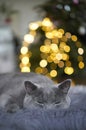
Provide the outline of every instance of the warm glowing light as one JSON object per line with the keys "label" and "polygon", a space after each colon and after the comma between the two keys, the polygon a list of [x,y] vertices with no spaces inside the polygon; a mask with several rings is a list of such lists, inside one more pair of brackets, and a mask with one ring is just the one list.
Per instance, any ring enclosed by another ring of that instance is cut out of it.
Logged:
{"label": "warm glowing light", "polygon": [[64,70],[65,73],[69,75],[73,74],[74,72],[74,71],[73,67],[66,67]]}
{"label": "warm glowing light", "polygon": [[46,67],[47,65],[47,61],[45,59],[40,61],[40,66],[42,67]]}
{"label": "warm glowing light", "polygon": [[78,53],[81,55],[83,55],[84,52],[83,48],[78,48]]}
{"label": "warm glowing light", "polygon": [[55,30],[51,33],[55,36],[53,37],[62,38],[62,32]]}
{"label": "warm glowing light", "polygon": [[51,40],[49,39],[45,39],[44,42],[45,45],[51,45]]}
{"label": "warm glowing light", "polygon": [[72,66],[71,65],[71,62],[70,61],[66,61],[65,65],[68,67]]}
{"label": "warm glowing light", "polygon": [[60,46],[63,50],[64,46],[66,46],[66,43],[64,42],[60,42]]}
{"label": "warm glowing light", "polygon": [[[60,71],[62,68],[62,72],[64,68],[64,73],[68,75],[71,75],[76,71],[74,70],[77,66],[77,69],[82,69],[85,67],[84,57],[84,50],[82,47],[82,45],[78,40],[76,35],[73,35],[69,32],[65,32],[62,28],[58,29],[57,28],[53,23],[48,17],[47,17],[42,20],[44,21],[33,22],[29,24],[29,26],[30,32],[24,36],[23,46],[22,46],[20,51],[21,53],[19,57],[21,62],[20,64],[20,68],[22,72],[30,72],[30,69],[31,65],[29,59],[30,58],[32,54],[31,53],[28,49],[28,45],[31,43],[34,43],[34,40],[38,32],[40,33],[40,29],[41,31],[43,31],[43,35],[45,35],[43,40],[41,41],[44,43],[40,44],[40,55],[41,59],[38,66],[37,65],[35,69],[34,67],[36,73],[39,73],[47,75],[53,78],[59,75],[61,71]],[[76,63],[75,62],[74,64],[75,60],[73,62],[74,54],[72,57],[72,50],[74,46],[75,44],[75,50],[77,50],[78,51],[74,51],[76,60],[77,60]],[[65,6],[65,10],[69,11],[69,7]],[[37,42],[38,38],[40,37],[37,37],[36,40]],[[74,68],[71,66],[74,65]],[[78,61],[78,66],[77,64]],[[40,28],[39,30],[39,26]],[[58,73],[57,71],[58,69]]]}
{"label": "warm glowing light", "polygon": [[65,34],[66,38],[71,38],[71,33],[67,32]]}
{"label": "warm glowing light", "polygon": [[53,37],[53,36],[52,32],[47,32],[46,35],[47,38],[52,39]]}
{"label": "warm glowing light", "polygon": [[24,67],[22,67],[21,72],[30,72],[30,68],[26,66]]}
{"label": "warm glowing light", "polygon": [[51,44],[51,46],[50,46],[53,51],[56,52],[58,51],[58,46],[55,44]]}
{"label": "warm glowing light", "polygon": [[52,61],[52,60],[51,56],[49,56],[48,55],[47,60],[50,64]]}
{"label": "warm glowing light", "polygon": [[63,59],[62,58],[62,54],[61,53],[57,53],[59,54],[56,54],[56,58],[59,60]]}
{"label": "warm glowing light", "polygon": [[53,24],[50,20],[49,18],[44,18],[43,22],[42,20],[42,25],[44,26],[51,27]]}
{"label": "warm glowing light", "polygon": [[42,73],[42,68],[41,67],[37,67],[35,70],[36,73]]}
{"label": "warm glowing light", "polygon": [[59,67],[62,68],[64,67],[64,62],[62,61],[61,60],[58,64]]}
{"label": "warm glowing light", "polygon": [[53,36],[58,38],[62,38],[62,32],[57,30],[53,30],[52,32]]}
{"label": "warm glowing light", "polygon": [[64,45],[64,51],[66,52],[70,52],[70,48],[67,44],[65,47]]}
{"label": "warm glowing light", "polygon": [[30,22],[29,27],[31,30],[35,30],[39,27],[38,23],[31,23]]}
{"label": "warm glowing light", "polygon": [[84,67],[84,62],[80,61],[82,62],[79,62],[79,65],[78,65],[80,69],[83,69]]}
{"label": "warm glowing light", "polygon": [[62,59],[65,61],[69,59],[69,56],[67,54],[63,53],[62,55]]}
{"label": "warm glowing light", "polygon": [[56,77],[57,75],[57,71],[56,70],[52,70],[50,73],[51,78],[52,77]]}
{"label": "warm glowing light", "polygon": [[28,48],[23,46],[21,49],[21,54],[26,54],[28,52]]}
{"label": "warm glowing light", "polygon": [[22,58],[22,63],[26,65],[27,63],[28,65],[29,59],[29,58],[25,56],[25,57]]}
{"label": "warm glowing light", "polygon": [[75,43],[77,40],[77,36],[76,35],[72,35],[71,38]]}
{"label": "warm glowing light", "polygon": [[67,40],[66,36],[62,36],[61,41],[67,42],[68,38]]}
{"label": "warm glowing light", "polygon": [[45,47],[44,45],[40,47],[40,51],[45,53],[49,53],[50,50],[50,46],[46,45]]}
{"label": "warm glowing light", "polygon": [[24,37],[24,41],[28,43],[32,43],[34,40],[34,36],[30,34],[26,34]]}
{"label": "warm glowing light", "polygon": [[58,31],[62,33],[63,34],[64,34],[64,30],[60,28]]}

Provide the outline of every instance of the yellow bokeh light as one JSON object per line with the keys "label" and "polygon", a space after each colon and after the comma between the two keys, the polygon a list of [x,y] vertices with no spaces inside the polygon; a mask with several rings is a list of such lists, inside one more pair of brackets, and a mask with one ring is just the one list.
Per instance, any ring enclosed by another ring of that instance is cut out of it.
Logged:
{"label": "yellow bokeh light", "polygon": [[59,63],[59,60],[58,59],[54,59],[54,63],[57,64]]}
{"label": "yellow bokeh light", "polygon": [[62,36],[61,41],[66,42],[67,42],[67,40],[66,36]]}
{"label": "yellow bokeh light", "polygon": [[24,67],[22,67],[21,72],[30,72],[30,68],[26,66]]}
{"label": "yellow bokeh light", "polygon": [[65,45],[66,47],[66,43],[64,42],[60,42],[60,48],[64,48]]}
{"label": "yellow bokeh light", "polygon": [[53,51],[56,52],[58,51],[58,47],[57,44],[51,44],[51,46],[50,46]]}
{"label": "yellow bokeh light", "polygon": [[50,19],[46,17],[47,18],[44,18],[43,22],[42,20],[42,25],[45,26],[49,27],[53,26],[53,24],[50,20]]}
{"label": "yellow bokeh light", "polygon": [[70,75],[74,73],[74,68],[72,67],[65,67],[64,72],[69,75]]}
{"label": "yellow bokeh light", "polygon": [[40,47],[40,51],[45,53],[49,53],[50,49],[50,46],[48,45],[44,46],[44,45]]}
{"label": "yellow bokeh light", "polygon": [[52,39],[52,43],[58,44],[59,42],[59,38],[55,37]]}
{"label": "yellow bokeh light", "polygon": [[62,55],[62,59],[65,61],[69,59],[69,55],[68,55],[64,53]]}
{"label": "yellow bokeh light", "polygon": [[29,34],[33,36],[34,38],[36,35],[36,31],[35,30],[31,30]]}
{"label": "yellow bokeh light", "polygon": [[64,51],[66,52],[70,52],[70,46],[66,45],[64,47]]}
{"label": "yellow bokeh light", "polygon": [[71,38],[71,33],[70,32],[66,32],[65,34],[66,38]]}
{"label": "yellow bokeh light", "polygon": [[45,39],[44,42],[45,45],[50,45],[51,44],[51,40],[49,39]]}
{"label": "yellow bokeh light", "polygon": [[47,60],[50,64],[52,61],[52,60],[51,56],[49,56],[48,55]]}
{"label": "yellow bokeh light", "polygon": [[44,60],[41,60],[39,64],[40,64],[41,67],[46,67],[47,66],[47,62],[44,58]]}
{"label": "yellow bokeh light", "polygon": [[80,61],[78,65],[80,69],[83,69],[84,67],[84,62],[81,61],[81,63]]}
{"label": "yellow bokeh light", "polygon": [[26,54],[28,52],[28,48],[24,46],[21,48],[21,54]]}
{"label": "yellow bokeh light", "polygon": [[61,60],[62,59],[62,55],[63,54],[60,53],[56,54],[56,58],[57,60]]}
{"label": "yellow bokeh light", "polygon": [[26,34],[24,37],[24,41],[28,43],[32,43],[34,40],[34,36],[30,34]]}
{"label": "yellow bokeh light", "polygon": [[64,67],[64,62],[62,61],[61,60],[58,64],[59,67],[62,68]]}
{"label": "yellow bokeh light", "polygon": [[46,35],[47,38],[52,39],[53,37],[53,36],[52,32],[47,32]]}
{"label": "yellow bokeh light", "polygon": [[72,35],[71,37],[72,41],[76,42],[77,40],[77,36],[76,35]]}
{"label": "yellow bokeh light", "polygon": [[56,77],[57,75],[57,71],[56,70],[52,70],[51,72],[50,70],[50,76],[52,77]]}
{"label": "yellow bokeh light", "polygon": [[54,36],[58,38],[62,38],[62,33],[59,31],[56,32],[55,30],[54,35]]}
{"label": "yellow bokeh light", "polygon": [[32,30],[36,30],[39,26],[39,24],[37,23],[33,23],[35,22],[29,24],[29,28]]}
{"label": "yellow bokeh light", "polygon": [[37,67],[35,70],[36,73],[42,73],[42,68],[41,67]]}
{"label": "yellow bokeh light", "polygon": [[44,74],[44,75],[48,73],[48,69],[46,68],[42,68],[42,74]]}
{"label": "yellow bokeh light", "polygon": [[63,34],[64,34],[64,30],[60,28],[58,31],[62,33]]}
{"label": "yellow bokeh light", "polygon": [[[31,54],[29,54],[28,46],[30,43],[34,43],[34,40],[34,39],[36,40],[35,42],[37,42],[37,39],[38,41],[40,37],[39,35],[36,39],[35,38],[38,33],[40,33],[40,29],[43,33],[44,38],[43,40],[41,45],[40,43],[40,57],[41,59],[37,67],[36,65],[35,72],[38,73],[45,74],[45,75],[49,74],[50,77],[55,77],[58,75],[57,73],[59,72],[59,75],[61,71],[60,71],[62,68],[62,72],[64,68],[64,73],[68,75],[72,75],[75,71],[76,66],[78,70],[79,69],[83,69],[85,65],[84,58],[84,48],[82,48],[82,45],[78,40],[76,35],[73,35],[69,32],[64,33],[66,32],[61,28],[59,30],[48,17],[47,17],[42,20],[44,21],[33,22],[29,24],[29,29],[30,29],[29,33],[24,36],[24,41],[20,51],[21,52],[20,57],[20,62],[21,60],[20,67],[21,71],[24,72],[30,72],[30,69],[31,65],[29,59],[31,56]],[[73,48],[75,44],[75,50],[78,50],[74,53],[79,53],[75,55],[77,59],[78,65],[77,63],[75,64],[72,62],[74,61],[72,57],[72,51],[70,54],[72,44],[70,43],[74,43],[73,46]],[[75,65],[72,67],[70,66]],[[33,70],[33,67],[32,68]],[[58,69],[58,72],[57,71]]]}
{"label": "yellow bokeh light", "polygon": [[20,63],[19,67],[22,68],[26,66],[31,67],[31,64],[29,63],[26,65],[22,63]]}
{"label": "yellow bokeh light", "polygon": [[78,53],[81,55],[83,55],[84,52],[83,48],[78,48]]}
{"label": "yellow bokeh light", "polygon": [[22,58],[22,63],[26,65],[27,64],[29,63],[29,58],[25,56],[25,57]]}
{"label": "yellow bokeh light", "polygon": [[56,53],[51,53],[50,57],[52,60],[53,62],[56,57]]}
{"label": "yellow bokeh light", "polygon": [[71,62],[70,61],[66,61],[65,65],[68,67],[72,66],[71,65]]}
{"label": "yellow bokeh light", "polygon": [[62,38],[62,32],[57,30],[53,30],[52,33],[53,36],[58,38]]}

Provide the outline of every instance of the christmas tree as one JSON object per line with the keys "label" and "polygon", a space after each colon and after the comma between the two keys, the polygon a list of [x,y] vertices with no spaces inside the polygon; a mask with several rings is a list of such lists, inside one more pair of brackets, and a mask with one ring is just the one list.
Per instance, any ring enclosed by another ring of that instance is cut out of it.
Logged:
{"label": "christmas tree", "polygon": [[[72,30],[71,29],[71,25],[68,25],[68,26],[64,24],[64,26],[61,24],[56,24],[56,18],[54,19],[51,18],[57,15],[54,13],[51,14],[51,12],[53,12],[53,10],[49,8],[51,16],[49,15],[45,15],[48,17],[44,17],[42,21],[36,21],[29,24],[29,31],[24,37],[24,39],[23,44],[21,48],[20,61],[21,59],[20,67],[22,72],[28,72],[33,71],[37,73],[41,73],[42,74],[47,75],[54,79],[65,77],[69,77],[72,78],[84,74],[85,70],[86,62],[85,54],[86,56],[86,50],[84,46],[76,34],[77,34],[77,31],[74,32],[74,35]],[[67,21],[65,14],[63,14],[63,18],[62,15],[60,13],[59,16],[61,15],[62,18],[61,19],[62,20],[67,24],[72,24],[68,22]],[[51,5],[53,6],[55,3],[51,0],[51,2],[46,4],[46,6]],[[69,2],[69,4],[73,4],[78,5],[73,2]],[[68,3],[68,1],[64,2],[63,1],[64,5]],[[77,25],[76,27],[74,23],[75,28],[72,26],[73,29],[77,28],[78,30]],[[57,21],[59,21],[58,15],[57,16]],[[68,13],[70,12],[66,10],[67,14]],[[50,3],[53,2],[53,4]],[[64,12],[64,8],[63,11]]]}
{"label": "christmas tree", "polygon": [[45,12],[44,15],[44,17],[46,17],[50,18],[53,23],[57,26],[62,28],[66,31],[68,31],[72,33],[73,34],[77,35],[82,42],[83,44],[84,42],[86,46],[86,1],[84,0],[65,0],[67,1],[61,0],[49,0],[44,3],[44,4],[37,6],[37,9],[41,9],[39,11],[40,13],[38,14],[41,14],[41,12]]}

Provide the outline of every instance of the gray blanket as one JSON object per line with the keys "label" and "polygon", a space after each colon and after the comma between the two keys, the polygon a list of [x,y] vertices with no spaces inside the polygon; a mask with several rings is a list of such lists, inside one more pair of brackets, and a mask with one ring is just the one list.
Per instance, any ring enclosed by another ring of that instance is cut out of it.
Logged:
{"label": "gray blanket", "polygon": [[55,110],[57,109],[51,110],[35,109],[32,110],[30,109],[19,110],[18,112],[14,113],[7,113],[2,110],[0,110],[0,130],[86,130],[86,106],[83,100],[80,102],[73,104],[71,104],[70,108],[61,110]]}

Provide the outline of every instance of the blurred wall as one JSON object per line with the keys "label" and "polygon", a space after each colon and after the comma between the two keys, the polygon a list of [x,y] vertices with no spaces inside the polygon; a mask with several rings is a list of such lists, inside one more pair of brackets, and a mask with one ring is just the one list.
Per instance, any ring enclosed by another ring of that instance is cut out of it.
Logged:
{"label": "blurred wall", "polygon": [[45,1],[47,0],[0,0],[0,4],[2,2],[4,2],[11,5],[12,8],[17,10],[20,12],[12,16],[13,21],[12,21],[11,25],[15,33],[19,36],[21,37],[19,38],[23,38],[24,34],[26,34],[26,33],[28,30],[28,23],[31,23],[29,22],[39,20],[41,19],[41,15],[40,17],[38,13],[34,8],[35,6],[40,4],[44,2]]}

